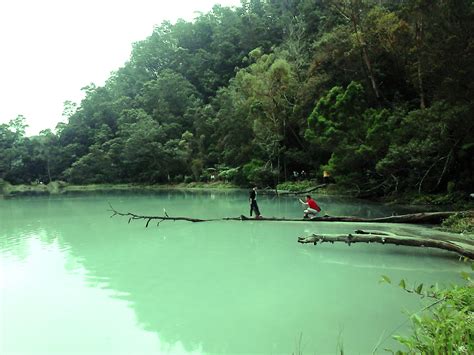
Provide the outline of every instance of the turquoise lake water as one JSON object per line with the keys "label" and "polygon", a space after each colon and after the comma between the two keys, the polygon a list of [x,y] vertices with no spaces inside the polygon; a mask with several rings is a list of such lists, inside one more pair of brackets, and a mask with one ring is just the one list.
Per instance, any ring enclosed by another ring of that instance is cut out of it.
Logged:
{"label": "turquoise lake water", "polygon": [[[406,234],[429,234],[429,229],[404,225],[365,225],[360,223],[228,221],[197,223],[167,221],[145,227],[145,222],[118,217],[110,218],[109,203],[117,210],[149,215],[162,215],[164,207],[169,215],[207,218],[248,215],[247,192],[209,192],[164,191],[159,193],[139,193],[87,194],[0,199],[0,354],[334,354],[342,345],[346,354],[369,354],[382,338],[379,354],[387,347],[397,348],[389,335],[407,319],[406,313],[420,310],[426,303],[394,286],[379,283],[382,274],[397,282],[401,279],[423,284],[461,282],[460,272],[466,269],[456,256],[447,252],[386,245],[300,245],[297,237],[314,233],[348,233],[356,229],[394,230]],[[376,217],[401,212],[395,208],[353,200],[315,195],[325,214]],[[295,198],[259,196],[259,205],[263,215],[293,218],[302,217],[302,208]],[[395,333],[405,333],[410,327],[406,322]]]}

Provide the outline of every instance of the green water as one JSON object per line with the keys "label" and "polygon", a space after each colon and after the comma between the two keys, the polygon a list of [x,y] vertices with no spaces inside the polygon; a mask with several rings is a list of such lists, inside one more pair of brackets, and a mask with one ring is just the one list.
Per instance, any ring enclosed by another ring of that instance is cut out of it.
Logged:
{"label": "green water", "polygon": [[[145,228],[145,223],[138,221],[127,224],[126,218],[110,217],[109,202],[118,210],[160,216],[164,207],[169,214],[196,217],[221,217],[248,214],[247,196],[245,192],[175,192],[154,194],[116,194],[74,195],[59,197],[29,197],[0,200],[0,354],[181,354],[189,353],[248,354],[335,353],[342,343],[346,354],[367,354],[406,319],[405,311],[417,311],[426,303],[391,286],[379,283],[380,275],[386,275],[395,280],[402,278],[427,284],[435,282],[447,283],[460,281],[458,274],[466,268],[449,253],[394,246],[372,245],[299,245],[296,237],[316,232],[329,233],[349,232],[357,228],[375,229],[364,224],[255,222],[226,221],[193,224],[188,222],[165,222]],[[393,214],[392,209],[378,205],[325,197],[317,198],[324,212],[333,215],[381,216]],[[259,196],[259,205],[264,216],[301,217],[302,211],[296,199]],[[420,227],[400,226],[405,233],[419,233]],[[389,338],[380,348],[397,346]],[[377,229],[394,228],[388,225],[377,225]],[[397,332],[408,331],[405,324]]]}

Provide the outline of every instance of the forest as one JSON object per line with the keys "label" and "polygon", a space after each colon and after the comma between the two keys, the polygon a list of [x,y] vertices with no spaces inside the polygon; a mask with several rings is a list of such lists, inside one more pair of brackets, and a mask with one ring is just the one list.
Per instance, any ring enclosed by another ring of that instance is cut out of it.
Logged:
{"label": "forest", "polygon": [[470,193],[474,182],[474,3],[470,0],[242,0],[240,7],[230,8],[215,5],[210,12],[201,14],[192,21],[162,22],[148,37],[134,44],[128,62],[111,74],[103,87],[91,84],[84,88],[85,97],[79,104],[64,102],[64,122],[33,137],[25,136],[25,117],[19,116],[0,126],[0,179],[15,184],[62,180],[74,184],[111,183],[137,183],[148,184],[208,181],[212,178],[231,182],[239,186],[254,184],[265,187],[302,177],[321,181],[325,170],[338,185],[355,188],[369,196],[395,195],[408,192],[427,193]]}

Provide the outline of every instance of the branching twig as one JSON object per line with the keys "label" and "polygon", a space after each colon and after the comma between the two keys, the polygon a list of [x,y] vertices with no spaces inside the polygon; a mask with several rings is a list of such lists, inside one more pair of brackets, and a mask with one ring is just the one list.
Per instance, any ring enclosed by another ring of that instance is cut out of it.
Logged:
{"label": "branching twig", "polygon": [[214,221],[220,219],[202,219],[186,217],[170,217],[164,209],[165,216],[152,216],[138,215],[130,212],[124,213],[118,211],[114,209],[112,205],[109,202],[110,210],[112,213],[111,217],[117,216],[129,216],[128,224],[133,220],[146,220],[146,226],[147,228],[151,220],[158,220],[158,226],[162,221],[169,220],[174,220],[172,221],[182,220],[191,222],[195,223],[199,222]]}

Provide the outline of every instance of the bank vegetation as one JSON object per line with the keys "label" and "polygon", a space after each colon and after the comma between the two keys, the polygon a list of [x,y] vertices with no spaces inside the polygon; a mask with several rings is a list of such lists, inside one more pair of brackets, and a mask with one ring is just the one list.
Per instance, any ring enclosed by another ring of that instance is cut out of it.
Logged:
{"label": "bank vegetation", "polygon": [[287,181],[316,180],[315,184],[329,182],[363,197],[399,196],[407,193],[469,196],[474,185],[474,119],[473,88],[474,82],[474,11],[471,1],[381,0],[295,0],[289,1],[243,0],[240,6],[233,8],[218,6],[191,21],[163,22],[146,38],[134,44],[129,60],[112,74],[103,86],[91,85],[84,88],[85,98],[79,103],[65,102],[64,122],[33,137],[25,136],[26,117],[19,115],[0,127],[0,178],[12,184],[45,184],[61,180],[71,184],[158,184],[224,181],[239,186],[251,184],[274,187]]}

